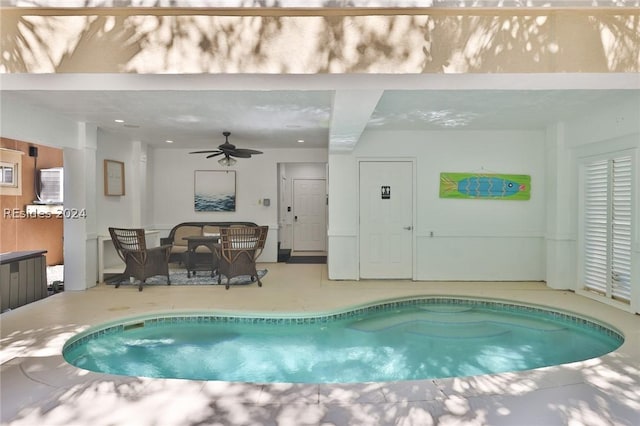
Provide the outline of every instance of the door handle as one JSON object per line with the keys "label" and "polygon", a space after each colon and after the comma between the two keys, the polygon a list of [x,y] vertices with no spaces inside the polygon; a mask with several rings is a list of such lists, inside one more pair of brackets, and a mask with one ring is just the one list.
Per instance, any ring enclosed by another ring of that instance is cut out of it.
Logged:
{"label": "door handle", "polygon": [[296,216],[298,215],[294,216],[294,220],[297,221],[298,220],[298,216]]}
{"label": "door handle", "polygon": [[408,230],[412,230],[412,226],[407,226],[403,227],[403,229]]}

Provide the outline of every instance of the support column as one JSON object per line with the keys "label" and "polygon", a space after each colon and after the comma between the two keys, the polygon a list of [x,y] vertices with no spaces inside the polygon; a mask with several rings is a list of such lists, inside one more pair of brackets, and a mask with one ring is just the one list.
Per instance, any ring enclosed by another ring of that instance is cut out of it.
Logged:
{"label": "support column", "polygon": [[[64,159],[64,207],[65,211],[64,228],[64,255],[65,275],[64,286],[66,291],[84,290],[96,285],[97,269],[96,199],[96,174],[97,126],[85,123],[78,123],[78,139],[77,148],[65,148],[63,153]],[[72,281],[66,277],[73,277]]]}
{"label": "support column", "polygon": [[146,222],[145,211],[146,204],[144,197],[146,193],[146,165],[147,163],[145,146],[139,141],[133,141],[131,155],[131,170],[127,179],[131,179],[128,186],[128,195],[133,202],[131,204],[131,211],[132,227],[143,227]]}
{"label": "support column", "polygon": [[571,197],[571,190],[575,191],[575,168],[569,151],[566,147],[564,123],[558,123],[547,129],[546,140],[546,193],[547,201],[546,224],[546,281],[548,286],[554,289],[575,289],[577,284],[576,234],[572,224],[575,223],[575,208],[572,204],[575,197]]}

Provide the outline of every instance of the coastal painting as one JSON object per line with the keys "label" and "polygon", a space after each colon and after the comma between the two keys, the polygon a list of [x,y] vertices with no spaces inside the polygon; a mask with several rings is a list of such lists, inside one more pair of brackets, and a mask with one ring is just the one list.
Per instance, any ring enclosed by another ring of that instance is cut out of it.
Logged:
{"label": "coastal painting", "polygon": [[527,175],[503,174],[455,173],[440,173],[440,198],[477,199],[508,200],[529,200],[531,188],[531,177]]}
{"label": "coastal painting", "polygon": [[236,208],[236,171],[228,171],[196,170],[194,182],[194,207],[196,212],[233,212]]}

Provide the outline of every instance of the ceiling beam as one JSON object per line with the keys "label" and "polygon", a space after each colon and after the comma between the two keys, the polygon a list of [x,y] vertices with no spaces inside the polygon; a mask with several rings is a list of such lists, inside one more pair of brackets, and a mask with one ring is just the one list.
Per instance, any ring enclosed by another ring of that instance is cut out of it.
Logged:
{"label": "ceiling beam", "polygon": [[329,129],[329,152],[352,151],[357,144],[361,135],[364,130],[384,91],[381,89],[377,90],[342,90],[336,91],[333,101],[332,114]]}
{"label": "ceiling beam", "polygon": [[479,73],[457,74],[238,74],[118,74],[102,73],[80,74],[76,73],[38,74],[15,73],[11,74],[0,74],[0,91],[8,90],[91,91],[131,91],[154,90],[158,91],[187,90],[199,91],[208,90],[238,90],[242,91],[259,90],[333,90],[346,93],[350,91],[367,92],[382,88],[388,90],[557,90],[640,89],[640,80],[637,73],[506,73],[484,74]]}

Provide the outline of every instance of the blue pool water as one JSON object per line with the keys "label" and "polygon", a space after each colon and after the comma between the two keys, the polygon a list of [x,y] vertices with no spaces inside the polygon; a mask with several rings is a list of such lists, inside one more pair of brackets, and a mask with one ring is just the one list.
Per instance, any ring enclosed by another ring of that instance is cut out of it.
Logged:
{"label": "blue pool water", "polygon": [[599,324],[567,314],[510,304],[466,299],[432,298],[388,303],[359,309],[353,312],[309,318],[254,318],[192,314],[137,319],[88,331],[72,339],[65,345],[64,356],[68,362],[82,369],[113,374],[145,377],[254,382],[337,383],[406,380],[465,376],[531,369],[597,357],[616,349],[624,341],[619,334]]}

